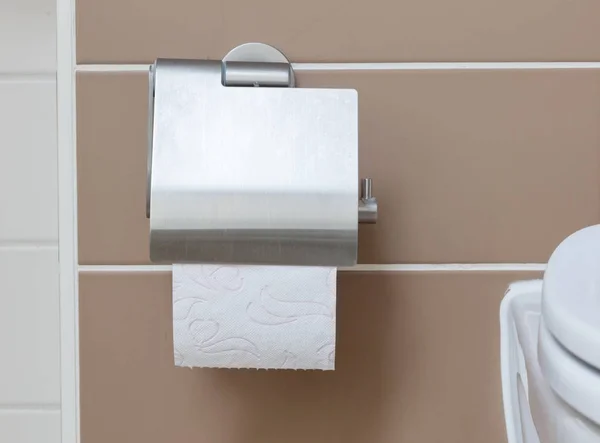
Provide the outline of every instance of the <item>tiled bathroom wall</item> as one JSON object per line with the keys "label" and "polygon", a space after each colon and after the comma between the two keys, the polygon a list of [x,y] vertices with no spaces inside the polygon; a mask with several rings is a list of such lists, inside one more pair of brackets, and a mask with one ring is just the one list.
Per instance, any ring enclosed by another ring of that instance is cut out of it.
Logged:
{"label": "tiled bathroom wall", "polygon": [[0,442],[37,443],[61,443],[60,353],[58,269],[57,159],[56,122],[55,3],[51,0],[0,1],[0,334]]}
{"label": "tiled bathroom wall", "polygon": [[[377,0],[370,2],[327,0],[291,4],[273,1],[196,1],[77,0],[77,71],[76,85],[81,437],[83,443],[161,443],[166,441],[226,443],[313,442],[390,442],[503,443],[505,439],[499,369],[499,305],[509,281],[541,277],[540,271],[558,242],[574,231],[600,220],[600,80],[597,18],[600,4],[591,0],[572,4],[561,0],[433,2]],[[230,48],[247,41],[262,41],[279,47],[295,64],[299,87],[356,88],[359,94],[360,176],[373,178],[381,214],[377,225],[359,227],[359,269],[341,272],[338,279],[338,347],[335,372],[272,372],[182,369],[173,367],[170,272],[163,267],[151,267],[148,255],[148,222],[145,217],[147,109],[147,67],[156,57],[221,58]]]}

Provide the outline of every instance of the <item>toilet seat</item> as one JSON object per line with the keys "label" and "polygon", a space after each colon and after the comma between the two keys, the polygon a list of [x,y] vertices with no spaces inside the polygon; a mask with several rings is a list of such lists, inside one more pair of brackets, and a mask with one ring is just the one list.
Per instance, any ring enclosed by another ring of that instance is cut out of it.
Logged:
{"label": "toilet seat", "polygon": [[600,425],[596,424],[567,403],[552,387],[542,372],[539,362],[541,307],[542,281],[513,282],[503,299],[500,312],[502,377],[503,395],[508,443],[600,443]]}
{"label": "toilet seat", "polygon": [[590,420],[600,425],[600,370],[587,364],[568,352],[551,334],[545,324],[545,320],[542,315],[540,323],[538,339],[538,360],[542,374],[554,392],[575,410]]}
{"label": "toilet seat", "polygon": [[600,224],[579,231],[564,240],[554,252],[549,260],[544,279],[542,305],[542,315],[547,329],[558,342],[578,358],[596,368],[600,368]]}

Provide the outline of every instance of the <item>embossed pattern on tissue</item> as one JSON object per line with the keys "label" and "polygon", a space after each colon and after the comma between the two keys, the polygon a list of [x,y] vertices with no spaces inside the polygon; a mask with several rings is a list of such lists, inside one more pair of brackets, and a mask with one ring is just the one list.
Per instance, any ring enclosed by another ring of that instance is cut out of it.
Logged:
{"label": "embossed pattern on tissue", "polygon": [[178,366],[296,369],[333,369],[335,357],[335,286],[336,270],[331,268],[297,268],[214,265],[174,265],[173,281],[174,360]]}

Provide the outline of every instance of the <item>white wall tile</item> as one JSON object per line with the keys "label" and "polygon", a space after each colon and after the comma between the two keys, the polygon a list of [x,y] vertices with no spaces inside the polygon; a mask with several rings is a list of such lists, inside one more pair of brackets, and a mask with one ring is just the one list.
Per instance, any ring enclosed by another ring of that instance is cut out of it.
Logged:
{"label": "white wall tile", "polygon": [[[55,81],[0,81],[0,246],[2,242],[21,241],[56,241],[58,228],[57,201],[57,161]],[[4,26],[0,17],[0,29]]]}
{"label": "white wall tile", "polygon": [[58,253],[57,248],[0,248],[0,408],[4,405],[56,404],[60,402],[60,348],[58,270]]}
{"label": "white wall tile", "polygon": [[60,411],[0,411],[0,442],[7,443],[61,443],[61,422]]}
{"label": "white wall tile", "polygon": [[56,9],[55,0],[2,0],[0,4],[0,72],[45,72],[54,71],[56,66]]}
{"label": "white wall tile", "polygon": [[58,267],[58,250],[53,246],[58,241],[58,224],[55,72],[56,68],[56,0],[0,0],[0,443],[61,443],[60,388],[60,341]]}

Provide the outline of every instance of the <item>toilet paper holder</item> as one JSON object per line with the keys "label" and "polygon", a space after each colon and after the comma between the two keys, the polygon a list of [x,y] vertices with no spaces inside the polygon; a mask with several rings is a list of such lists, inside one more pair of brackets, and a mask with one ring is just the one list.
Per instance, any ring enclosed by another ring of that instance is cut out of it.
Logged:
{"label": "toilet paper holder", "polygon": [[372,194],[372,179],[360,179],[360,195],[357,184],[358,174],[357,95],[355,90],[295,88],[295,75],[291,64],[279,50],[265,44],[247,43],[234,49],[222,60],[193,60],[159,59],[149,68],[149,104],[146,215],[150,220],[150,259],[154,262],[183,263],[225,263],[336,266],[350,266],[357,263],[357,223],[377,223],[378,205]]}

